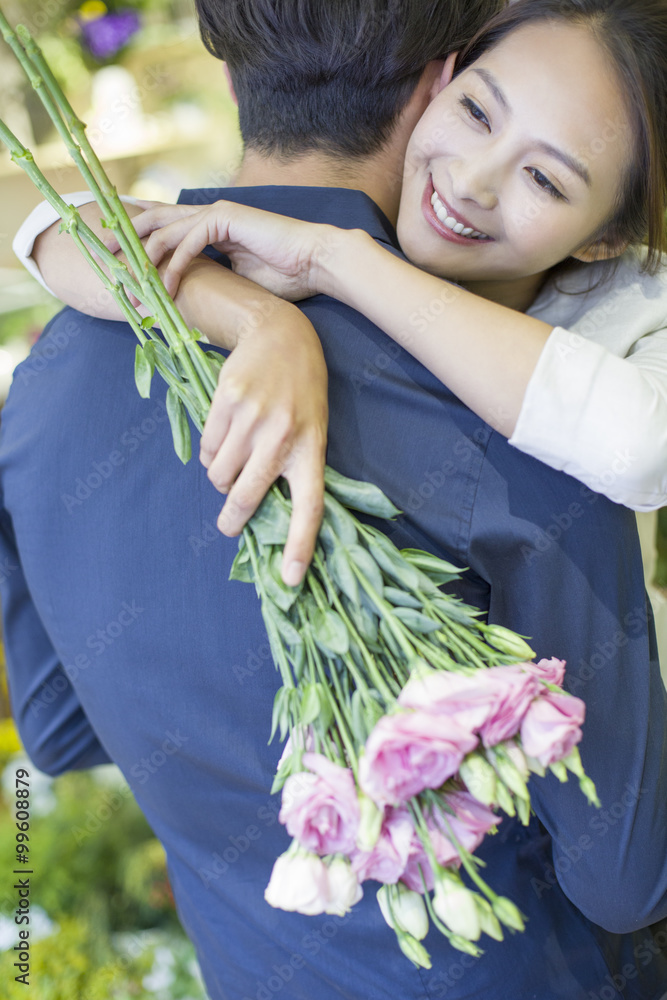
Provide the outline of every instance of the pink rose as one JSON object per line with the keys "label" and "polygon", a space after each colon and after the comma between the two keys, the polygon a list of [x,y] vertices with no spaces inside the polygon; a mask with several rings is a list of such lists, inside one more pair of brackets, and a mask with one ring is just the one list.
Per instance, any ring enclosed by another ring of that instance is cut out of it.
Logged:
{"label": "pink rose", "polygon": [[464,756],[477,745],[477,738],[461,727],[452,719],[447,719],[421,711],[394,714],[381,718],[369,736],[359,767],[359,782],[364,792],[379,805],[399,805],[427,788],[438,788],[457,771]]}
{"label": "pink rose", "polygon": [[533,701],[521,725],[521,739],[524,752],[530,757],[536,758],[545,767],[567,756],[582,737],[581,727],[585,717],[585,704],[582,700],[565,693],[556,693],[548,691]]}
{"label": "pink rose", "polygon": [[398,702],[402,707],[417,709],[436,714],[444,714],[455,719],[463,728],[471,731],[478,731],[497,705],[499,692],[497,684],[490,682],[487,677],[488,671],[478,671],[474,676],[441,670],[426,672],[410,678],[398,697]]}
{"label": "pink rose", "polygon": [[534,674],[525,670],[523,664],[489,668],[480,675],[485,683],[495,687],[498,697],[495,707],[480,729],[480,735],[485,746],[490,747],[506,740],[516,734],[520,727],[522,720],[534,698],[538,695],[541,685]]}
{"label": "pink rose", "polygon": [[450,807],[454,809],[455,816],[445,812],[436,818],[436,822],[446,835],[447,831],[446,821],[450,826],[455,839],[472,854],[481,843],[488,832],[499,824],[501,819],[467,792],[461,791],[447,794],[444,799]]}
{"label": "pink rose", "polygon": [[368,852],[357,850],[351,855],[352,865],[361,882],[372,879],[385,884],[394,884],[398,882],[406,866],[414,832],[414,824],[406,808],[388,809],[383,822],[379,838],[372,850]]}
{"label": "pink rose", "polygon": [[536,663],[526,663],[521,665],[526,669],[542,680],[558,686],[562,686],[565,674],[566,661],[555,658],[543,659]]}
{"label": "pink rose", "polygon": [[[436,859],[443,866],[460,865],[460,856],[449,836],[450,832],[461,846],[472,853],[479,847],[486,834],[500,822],[500,818],[466,792],[452,792],[443,797],[448,806],[454,810],[454,814],[444,811],[437,811],[426,819],[431,843]],[[434,883],[432,868],[420,840],[415,832],[413,837],[405,870],[401,879],[409,888],[423,893],[423,883],[419,868],[421,867],[429,890],[433,889]]]}
{"label": "pink rose", "polygon": [[321,754],[307,752],[303,754],[303,764],[310,770],[290,776],[285,782],[279,819],[286,827],[289,833],[305,848],[321,855],[339,853],[348,854],[353,850],[360,821],[360,813],[355,782],[351,770],[333,763]]}

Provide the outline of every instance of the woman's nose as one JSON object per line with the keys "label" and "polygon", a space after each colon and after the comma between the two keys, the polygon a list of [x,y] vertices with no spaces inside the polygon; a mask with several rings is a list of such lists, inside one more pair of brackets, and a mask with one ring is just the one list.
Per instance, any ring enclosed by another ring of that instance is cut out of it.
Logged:
{"label": "woman's nose", "polygon": [[457,202],[474,201],[481,209],[488,210],[494,209],[498,202],[498,188],[500,169],[491,156],[478,156],[480,157],[460,159],[450,164],[450,174],[452,178],[452,192]]}

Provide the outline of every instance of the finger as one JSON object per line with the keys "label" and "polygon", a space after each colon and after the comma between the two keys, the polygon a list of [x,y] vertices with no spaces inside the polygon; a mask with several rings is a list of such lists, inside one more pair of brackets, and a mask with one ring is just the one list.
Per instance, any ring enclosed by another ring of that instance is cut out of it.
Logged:
{"label": "finger", "polygon": [[228,433],[232,417],[232,411],[228,402],[222,393],[216,391],[204,428],[200,444],[200,461],[208,470],[219,452]]}
{"label": "finger", "polygon": [[256,449],[251,455],[230,491],[229,495],[218,519],[218,528],[224,535],[237,536],[257,509],[271,487],[280,474],[280,463],[276,460],[274,452]]}
{"label": "finger", "polygon": [[240,430],[236,422],[230,421],[230,428],[223,442],[208,467],[208,478],[218,491],[226,494],[230,492],[240,473],[247,462],[252,452],[252,447],[250,435],[246,430]]}
{"label": "finger", "polygon": [[200,206],[184,205],[159,205],[158,207],[149,209],[132,217],[133,226],[142,239],[148,236],[153,232],[175,222],[200,214],[202,210]]}
{"label": "finger", "polygon": [[185,272],[194,259],[210,244],[223,245],[227,235],[214,225],[211,220],[205,218],[199,224],[192,225],[192,220],[186,220],[186,226],[175,224],[160,231],[164,243],[167,249],[174,252],[165,274],[165,287],[173,294],[173,289],[177,288]]}
{"label": "finger", "polygon": [[315,450],[310,449],[297,458],[291,471],[283,473],[289,482],[292,500],[292,513],[287,541],[284,550],[281,575],[284,582],[289,586],[296,586],[300,584],[312,560],[324,511],[324,458],[319,449]]}

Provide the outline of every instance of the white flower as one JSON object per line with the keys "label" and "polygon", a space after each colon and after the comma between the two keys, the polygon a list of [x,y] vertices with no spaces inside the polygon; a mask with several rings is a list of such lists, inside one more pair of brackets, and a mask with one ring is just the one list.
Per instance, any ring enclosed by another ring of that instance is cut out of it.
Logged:
{"label": "white flower", "polygon": [[429,921],[425,905],[421,895],[409,889],[401,883],[394,886],[382,886],[377,895],[378,903],[383,916],[388,925],[398,932],[403,931],[419,941],[426,937],[429,929]]}
{"label": "white flower", "polygon": [[271,906],[288,911],[295,911],[308,915],[317,915],[325,912],[329,902],[329,881],[327,869],[322,860],[314,854],[290,849],[276,860],[264,897]]}
{"label": "white flower", "polygon": [[363,896],[363,891],[356,874],[352,869],[349,861],[341,857],[335,857],[327,869],[328,881],[328,890],[329,901],[325,910],[327,914],[342,916],[350,910]]}
{"label": "white flower", "polygon": [[453,933],[471,941],[479,940],[481,932],[480,916],[475,901],[474,894],[466,889],[464,885],[456,880],[449,880],[441,879],[436,886],[433,901],[433,907],[438,917]]}

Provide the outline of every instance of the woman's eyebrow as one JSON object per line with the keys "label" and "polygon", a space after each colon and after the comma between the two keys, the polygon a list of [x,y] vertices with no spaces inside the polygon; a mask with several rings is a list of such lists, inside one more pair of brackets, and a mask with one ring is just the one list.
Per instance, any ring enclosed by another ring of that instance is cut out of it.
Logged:
{"label": "woman's eyebrow", "polygon": [[[573,156],[544,141],[538,141],[535,147],[557,159],[576,175],[590,188],[591,180],[590,174],[586,166]],[[513,113],[511,106],[493,74],[485,68],[474,68],[473,71],[482,79],[498,102],[510,117]]]}
{"label": "woman's eyebrow", "polygon": [[559,160],[571,171],[580,177],[588,187],[592,186],[590,174],[586,166],[574,157],[544,141],[540,141],[535,144],[537,148]]}
{"label": "woman's eyebrow", "polygon": [[473,72],[477,74],[486,84],[498,102],[506,111],[511,116],[512,110],[507,100],[496,79],[491,72],[483,68],[474,68]]}

